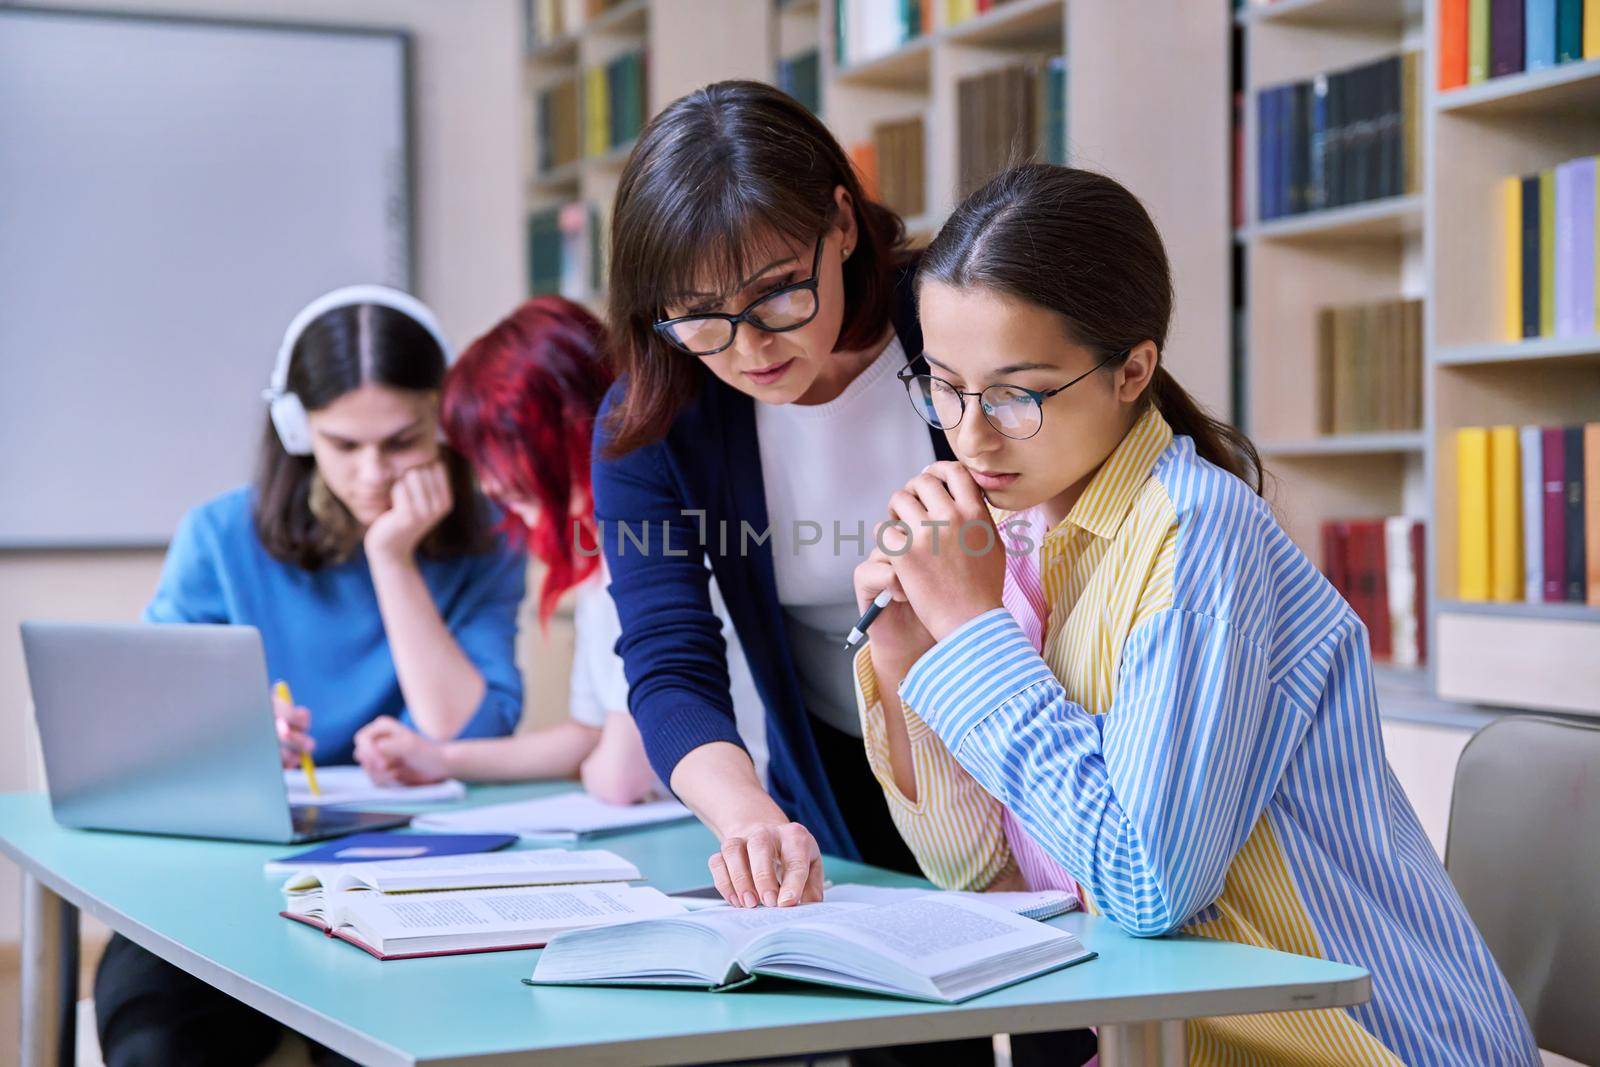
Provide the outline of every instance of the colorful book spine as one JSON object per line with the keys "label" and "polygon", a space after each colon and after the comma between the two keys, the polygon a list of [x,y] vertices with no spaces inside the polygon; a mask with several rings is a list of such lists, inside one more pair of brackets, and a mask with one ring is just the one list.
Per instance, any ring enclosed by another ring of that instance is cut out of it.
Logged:
{"label": "colorful book spine", "polygon": [[1523,279],[1522,250],[1523,241],[1522,194],[1523,179],[1513,176],[1501,180],[1503,281],[1504,287],[1504,316],[1503,337],[1510,341],[1520,340],[1524,335],[1522,284]]}
{"label": "colorful book spine", "polygon": [[1462,428],[1456,434],[1458,525],[1458,598],[1468,601],[1487,601],[1490,596],[1490,469],[1488,431],[1481,428]]}
{"label": "colorful book spine", "polygon": [[1525,55],[1525,0],[1490,0],[1490,77],[1502,77],[1522,72]]}
{"label": "colorful book spine", "polygon": [[1525,0],[1525,38],[1524,61],[1526,71],[1533,71],[1554,66],[1556,62],[1556,14],[1557,0]]}
{"label": "colorful book spine", "polygon": [[1490,0],[1469,0],[1468,47],[1468,81],[1474,84],[1485,80],[1489,77],[1490,61]]}
{"label": "colorful book spine", "polygon": [[1414,597],[1416,622],[1415,627],[1417,660],[1419,664],[1427,662],[1428,654],[1428,621],[1427,568],[1426,525],[1421,521],[1413,521],[1410,532],[1411,556],[1415,590]]}
{"label": "colorful book spine", "polygon": [[1557,63],[1580,62],[1584,57],[1584,29],[1585,7],[1593,4],[1596,0],[1556,0],[1557,5],[1556,24],[1556,43]]}
{"label": "colorful book spine", "polygon": [[1584,503],[1586,536],[1587,586],[1587,604],[1600,607],[1600,422],[1590,422],[1583,427],[1583,447],[1585,476]]}
{"label": "colorful book spine", "polygon": [[1522,177],[1521,206],[1522,212],[1521,287],[1522,317],[1522,337],[1527,338],[1540,337],[1540,273],[1541,201],[1539,175]]}
{"label": "colorful book spine", "polygon": [[1543,600],[1543,493],[1542,432],[1539,426],[1523,426],[1520,431],[1521,484],[1522,495],[1524,592],[1523,599],[1529,603],[1537,603]]}
{"label": "colorful book spine", "polygon": [[1586,599],[1585,475],[1584,426],[1568,426],[1562,430],[1565,444],[1564,488],[1566,556],[1564,598],[1569,602],[1583,603]]}
{"label": "colorful book spine", "polygon": [[1562,428],[1542,428],[1543,546],[1542,572],[1543,576],[1542,599],[1547,602],[1561,602],[1565,600],[1566,562],[1566,520],[1565,435]]}
{"label": "colorful book spine", "polygon": [[1600,326],[1597,322],[1597,279],[1596,265],[1597,247],[1597,198],[1600,194],[1600,161],[1592,156],[1570,162],[1571,230],[1569,236],[1571,247],[1569,262],[1569,301],[1568,326],[1570,335],[1581,336],[1595,333]]}
{"label": "colorful book spine", "polygon": [[1414,565],[1411,549],[1411,531],[1415,521],[1405,517],[1389,517],[1383,524],[1386,570],[1387,611],[1390,629],[1390,660],[1398,666],[1416,666],[1419,661],[1417,630],[1420,603],[1416,596],[1417,583],[1412,569]]}
{"label": "colorful book spine", "polygon": [[1490,514],[1490,599],[1499,602],[1513,602],[1520,599],[1524,586],[1521,539],[1519,435],[1515,426],[1497,426],[1490,430],[1489,510]]}
{"label": "colorful book spine", "polygon": [[1556,333],[1555,295],[1556,254],[1556,191],[1554,169],[1545,169],[1539,174],[1540,217],[1539,250],[1539,314],[1540,336],[1550,337]]}
{"label": "colorful book spine", "polygon": [[1468,0],[1439,0],[1439,41],[1437,79],[1437,89],[1445,91],[1465,85],[1468,79],[1467,61],[1468,47]]}
{"label": "colorful book spine", "polygon": [[1600,0],[1585,0],[1582,21],[1583,53],[1585,59],[1600,58]]}

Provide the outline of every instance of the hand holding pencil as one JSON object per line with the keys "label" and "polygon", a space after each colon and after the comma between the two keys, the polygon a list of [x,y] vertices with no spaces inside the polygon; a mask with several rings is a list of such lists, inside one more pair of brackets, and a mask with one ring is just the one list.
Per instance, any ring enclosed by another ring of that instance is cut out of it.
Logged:
{"label": "hand holding pencil", "polygon": [[316,743],[309,733],[310,713],[306,708],[295,706],[287,683],[280,680],[273,687],[273,704],[283,766],[287,769],[299,765],[304,772],[313,795],[320,794],[310,753]]}

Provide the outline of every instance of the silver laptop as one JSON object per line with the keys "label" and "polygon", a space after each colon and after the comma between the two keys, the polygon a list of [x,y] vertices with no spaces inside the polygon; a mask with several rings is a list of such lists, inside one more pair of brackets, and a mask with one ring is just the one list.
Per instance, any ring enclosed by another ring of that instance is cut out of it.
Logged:
{"label": "silver laptop", "polygon": [[290,806],[282,770],[260,632],[249,626],[22,622],[21,631],[54,816],[63,826],[278,843],[294,843],[407,824],[409,815]]}

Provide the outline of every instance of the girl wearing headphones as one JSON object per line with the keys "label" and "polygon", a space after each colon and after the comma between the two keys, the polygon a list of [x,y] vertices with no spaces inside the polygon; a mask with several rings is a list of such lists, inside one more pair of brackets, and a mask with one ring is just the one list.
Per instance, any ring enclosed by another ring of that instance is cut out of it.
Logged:
{"label": "girl wearing headphones", "polygon": [[[150,622],[249,624],[260,630],[270,674],[290,684],[300,706],[275,706],[286,766],[308,750],[324,763],[350,763],[356,730],[379,716],[390,715],[437,739],[508,734],[520,718],[522,687],[513,652],[526,563],[494,539],[490,506],[474,492],[466,462],[439,442],[439,390],[452,352],[431,312],[413,297],[381,286],[356,286],[329,293],[300,311],[283,339],[267,398],[270,409],[256,482],[200,505],[184,517],[172,541],[157,592],[143,615]],[[270,1054],[280,1035],[279,1025],[119,937],[112,938],[97,973],[95,1001],[106,1064],[254,1063]]]}
{"label": "girl wearing headphones", "polygon": [[[568,720],[508,737],[447,741],[434,739],[385,715],[363,727],[356,737],[356,757],[374,781],[416,784],[452,777],[482,781],[579,777],[588,793],[608,803],[629,804],[661,789],[628,708],[628,683],[614,648],[621,630],[598,549],[590,479],[590,441],[596,412],[613,376],[603,360],[602,324],[581,306],[556,295],[530,299],[466,349],[446,376],[442,396],[443,427],[454,448],[470,462],[486,492],[505,509],[504,527],[511,542],[525,546],[544,572],[538,595],[540,623],[547,622],[564,595],[573,593],[575,637]],[[732,627],[724,621],[736,727],[761,776],[766,765],[764,711]],[[726,620],[720,597],[713,587],[713,608]]]}

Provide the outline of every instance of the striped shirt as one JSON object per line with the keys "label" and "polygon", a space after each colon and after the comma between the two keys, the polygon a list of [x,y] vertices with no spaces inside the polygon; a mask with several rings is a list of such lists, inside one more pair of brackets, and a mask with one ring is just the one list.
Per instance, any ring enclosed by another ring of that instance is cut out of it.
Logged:
{"label": "striped shirt", "polygon": [[901,831],[930,878],[945,887],[982,888],[1016,866],[1030,882],[1062,875],[1076,882],[1087,906],[1139,936],[1180,931],[1360,965],[1372,973],[1373,999],[1353,1008],[1196,1020],[1188,1026],[1192,1064],[1538,1064],[1538,1054],[1520,1008],[1477,932],[1384,758],[1366,629],[1280,528],[1265,503],[1242,482],[1208,463],[1152,409],[1141,417],[1060,524],[1043,538],[1031,580],[1027,554],[1008,554],[1007,605],[968,621],[922,657],[899,687],[912,745],[918,799],[909,802],[894,786],[870,655],[856,657],[867,753]]}

